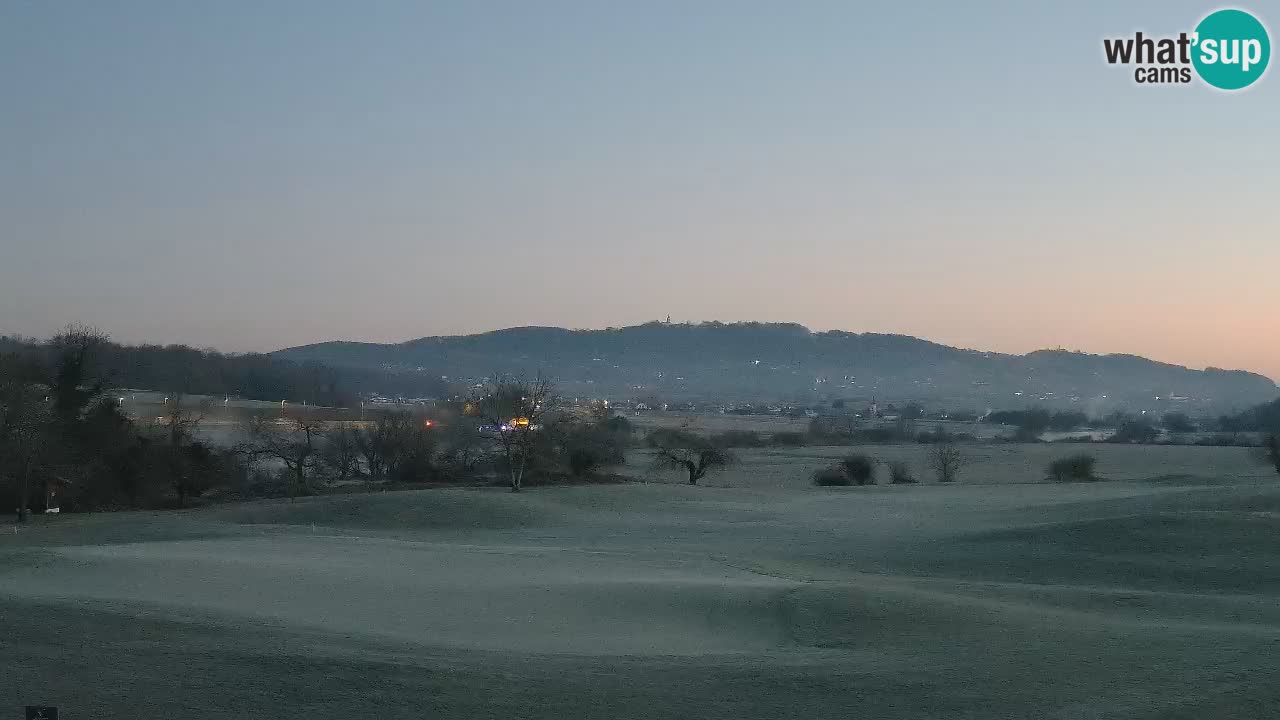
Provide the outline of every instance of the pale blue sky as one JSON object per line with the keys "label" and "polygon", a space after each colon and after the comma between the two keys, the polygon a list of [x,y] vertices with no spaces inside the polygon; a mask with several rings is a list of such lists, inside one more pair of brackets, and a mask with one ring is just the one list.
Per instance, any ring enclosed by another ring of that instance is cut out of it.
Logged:
{"label": "pale blue sky", "polygon": [[[1214,6],[1190,2],[955,3],[749,2],[66,2],[0,1],[0,332],[46,335],[69,321],[93,322],[123,341],[179,341],[245,351],[336,338],[391,340],[529,324],[601,327],[655,319],[788,320],[815,327],[901,332],[966,346],[1015,351],[1058,345],[1098,352],[1135,352],[1185,364],[1245,367],[1280,377],[1278,176],[1280,89],[1273,70],[1256,88],[1231,96],[1199,86],[1141,87],[1102,60],[1102,37],[1187,31]],[[1244,5],[1275,25],[1280,7]]]}

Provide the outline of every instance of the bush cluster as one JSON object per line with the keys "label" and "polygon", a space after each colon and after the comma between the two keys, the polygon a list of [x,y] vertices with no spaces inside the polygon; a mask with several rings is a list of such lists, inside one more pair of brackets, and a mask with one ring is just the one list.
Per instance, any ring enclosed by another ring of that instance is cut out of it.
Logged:
{"label": "bush cluster", "polygon": [[875,483],[874,474],[876,461],[869,456],[862,454],[852,454],[847,456],[834,465],[820,469],[813,474],[812,480],[815,485],[822,486],[849,486],[856,485],[861,486]]}
{"label": "bush cluster", "polygon": [[1053,460],[1048,467],[1048,473],[1050,478],[1058,482],[1081,481],[1091,481],[1099,479],[1095,476],[1096,458],[1086,452]]}
{"label": "bush cluster", "polygon": [[889,475],[891,484],[917,484],[919,480],[915,477],[909,464],[902,461],[893,461],[888,464]]}

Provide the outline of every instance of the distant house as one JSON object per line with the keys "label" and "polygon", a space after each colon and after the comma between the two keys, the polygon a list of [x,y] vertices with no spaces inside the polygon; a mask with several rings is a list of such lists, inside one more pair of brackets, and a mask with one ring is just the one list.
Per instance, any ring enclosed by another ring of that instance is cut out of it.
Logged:
{"label": "distant house", "polygon": [[[71,485],[70,481],[53,475],[42,474],[33,479],[33,485],[28,502],[28,511],[34,514],[47,513],[59,513],[62,499]],[[15,501],[15,505],[21,504]]]}

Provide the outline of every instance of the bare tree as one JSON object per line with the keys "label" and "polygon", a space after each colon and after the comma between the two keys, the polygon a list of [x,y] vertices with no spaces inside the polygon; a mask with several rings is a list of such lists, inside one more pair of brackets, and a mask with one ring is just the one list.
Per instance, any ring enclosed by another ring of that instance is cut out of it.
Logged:
{"label": "bare tree", "polygon": [[158,422],[158,429],[162,444],[166,479],[177,495],[180,507],[186,505],[188,497],[200,494],[207,486],[203,468],[193,467],[191,449],[195,434],[208,409],[207,403],[203,403],[195,410],[190,409],[184,401],[183,393],[176,393],[166,400],[166,413]]}
{"label": "bare tree", "polygon": [[325,430],[320,422],[300,416],[273,421],[260,416],[254,416],[245,428],[250,439],[241,446],[241,454],[253,459],[268,458],[282,463],[288,475],[287,491],[290,497],[300,493],[305,494],[311,490],[309,483],[318,460],[319,444]]}
{"label": "bare tree", "polygon": [[957,445],[951,442],[947,441],[937,443],[931,446],[928,455],[928,461],[934,472],[939,483],[950,483],[956,480],[960,471],[969,461]]}
{"label": "bare tree", "polygon": [[385,477],[394,433],[394,418],[385,413],[379,413],[374,420],[364,423],[362,427],[354,433],[356,448],[363,462],[365,471],[370,478],[379,479]]}
{"label": "bare tree", "polygon": [[726,466],[735,461],[731,454],[711,443],[708,439],[685,430],[657,430],[649,435],[649,445],[655,449],[654,463],[658,468],[681,470],[687,472],[689,484],[694,485],[712,469]]}
{"label": "bare tree", "polygon": [[91,326],[79,325],[69,325],[47,343],[54,356],[52,376],[48,380],[53,402],[53,410],[59,421],[66,425],[78,420],[87,407],[102,394],[106,380],[96,372],[96,360],[102,349],[109,342],[109,337]]}
{"label": "bare tree", "polygon": [[343,481],[359,474],[360,455],[357,435],[358,431],[346,422],[341,422],[328,429],[321,453],[322,462],[335,479]]}
{"label": "bare tree", "polygon": [[475,389],[468,404],[474,413],[493,429],[494,436],[503,456],[510,478],[511,492],[521,492],[525,471],[529,466],[538,437],[549,417],[553,386],[548,380],[541,378],[526,380],[509,376],[498,376]]}
{"label": "bare tree", "polygon": [[419,482],[434,475],[435,449],[434,422],[427,418],[407,413],[397,413],[391,425],[385,454],[387,477],[393,481],[404,482]]}

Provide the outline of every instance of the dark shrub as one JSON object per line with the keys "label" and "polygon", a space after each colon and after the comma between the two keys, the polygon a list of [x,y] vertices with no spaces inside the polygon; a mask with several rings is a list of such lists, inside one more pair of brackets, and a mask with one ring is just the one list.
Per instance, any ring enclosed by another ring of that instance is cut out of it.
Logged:
{"label": "dark shrub", "polygon": [[1078,481],[1092,481],[1097,479],[1094,473],[1097,458],[1085,453],[1081,453],[1052,461],[1048,467],[1049,478],[1059,482]]}
{"label": "dark shrub", "polygon": [[814,485],[827,487],[832,486],[848,486],[853,484],[842,468],[838,466],[833,466],[816,470],[811,478]]}
{"label": "dark shrub", "polygon": [[435,478],[436,472],[431,456],[422,453],[412,452],[401,457],[388,475],[388,479],[395,482],[406,483],[428,482]]}
{"label": "dark shrub", "polygon": [[773,445],[788,447],[797,447],[805,445],[805,434],[797,432],[778,432],[773,434],[771,440]]}
{"label": "dark shrub", "polygon": [[914,484],[919,482],[913,474],[911,469],[908,463],[901,461],[894,461],[887,464],[888,466],[891,484]]}
{"label": "dark shrub", "polygon": [[624,438],[629,439],[634,431],[633,425],[626,417],[614,415],[607,418],[601,424],[603,428],[609,432],[624,436]]}
{"label": "dark shrub", "polygon": [[577,478],[582,478],[594,472],[602,463],[602,459],[593,448],[577,448],[569,451],[568,462],[571,475]]}
{"label": "dark shrub", "polygon": [[825,416],[810,419],[808,430],[809,444],[830,445],[848,445],[854,441],[857,425],[857,421],[850,416]]}
{"label": "dark shrub", "polygon": [[630,430],[613,423],[609,421],[594,423],[576,423],[564,429],[561,450],[570,473],[576,477],[586,475],[606,466],[619,465],[625,462],[625,450],[630,441]]}
{"label": "dark shrub", "polygon": [[1170,412],[1163,415],[1161,419],[1161,423],[1169,433],[1178,434],[1184,434],[1196,432],[1197,426],[1186,413],[1176,412]]}
{"label": "dark shrub", "polygon": [[875,462],[871,457],[861,454],[853,454],[844,458],[840,464],[848,478],[857,485],[865,485],[874,481],[874,474]]}
{"label": "dark shrub", "polygon": [[1118,425],[1117,430],[1107,441],[1113,443],[1136,444],[1153,444],[1160,434],[1159,430],[1149,421],[1144,418],[1126,421]]}

